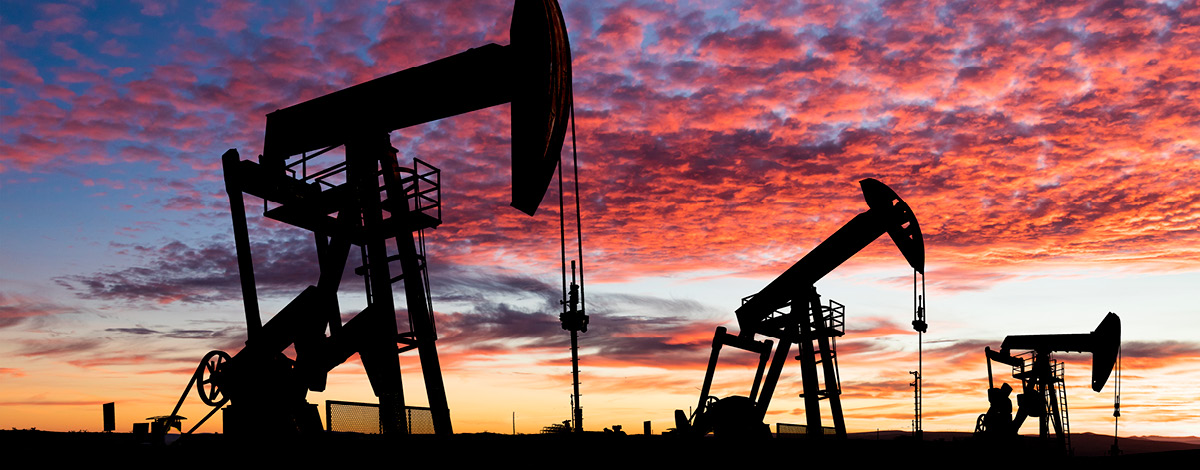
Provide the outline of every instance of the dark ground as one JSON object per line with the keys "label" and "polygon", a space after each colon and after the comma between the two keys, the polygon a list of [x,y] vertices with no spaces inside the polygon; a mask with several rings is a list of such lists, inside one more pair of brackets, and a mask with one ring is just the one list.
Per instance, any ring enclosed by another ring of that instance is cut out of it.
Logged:
{"label": "dark ground", "polygon": [[764,441],[716,439],[681,440],[667,436],[621,435],[594,433],[579,435],[537,435],[463,434],[446,437],[416,436],[393,438],[377,435],[331,433],[287,439],[235,439],[224,435],[204,434],[186,436],[169,447],[144,443],[134,434],[13,430],[0,432],[0,452],[9,457],[23,456],[60,465],[75,463],[94,466],[106,462],[118,465],[158,465],[217,468],[230,464],[255,464],[311,468],[315,466],[372,466],[381,460],[395,466],[414,463],[435,467],[471,464],[508,464],[546,466],[628,465],[708,468],[733,463],[739,466],[830,464],[903,464],[934,468],[998,467],[1031,463],[1031,458],[1104,466],[1194,462],[1200,459],[1200,444],[1131,438],[1120,439],[1121,457],[1104,456],[1113,443],[1112,436],[1082,434],[1072,435],[1075,457],[1042,448],[1033,437],[1001,445],[987,444],[971,439],[969,433],[926,433],[924,441],[915,441],[904,432],[858,433],[845,440],[772,439]]}

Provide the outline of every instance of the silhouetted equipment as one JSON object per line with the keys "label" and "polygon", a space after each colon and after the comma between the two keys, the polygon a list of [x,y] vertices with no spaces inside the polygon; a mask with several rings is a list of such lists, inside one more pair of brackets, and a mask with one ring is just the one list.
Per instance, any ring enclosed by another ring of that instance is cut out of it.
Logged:
{"label": "silhouetted equipment", "polygon": [[1121,352],[1118,350],[1117,358],[1115,367],[1116,375],[1113,388],[1114,394],[1114,409],[1113,413],[1114,421],[1114,441],[1109,451],[1109,455],[1116,456],[1123,453],[1119,447],[1119,441],[1118,437],[1119,433],[1120,404],[1121,378]]}
{"label": "silhouetted equipment", "polygon": [[921,373],[918,371],[910,371],[909,373],[914,376],[914,380],[910,384],[914,389],[914,418],[912,422],[912,429],[914,437],[921,440],[923,433],[921,426],[922,403],[921,382]]}
{"label": "silhouetted equipment", "polygon": [[535,213],[547,189],[559,160],[572,101],[570,49],[564,20],[556,0],[517,0],[514,5],[509,46],[489,44],[429,63],[391,74],[283,109],[268,114],[261,163],[266,173],[283,174],[287,159],[293,156],[344,145],[363,135],[385,135],[392,131],[511,102],[512,178],[512,206],[530,215]]}
{"label": "silhouetted equipment", "polygon": [[188,419],[177,414],[194,384],[200,400],[205,404],[213,408],[186,433],[189,434],[196,430],[217,412],[229,400],[224,395],[213,378],[217,370],[223,369],[224,365],[231,357],[223,351],[210,351],[202,359],[190,379],[170,415],[147,418],[155,423],[152,429],[156,441],[161,442],[162,437],[168,432],[170,427],[175,427],[182,432],[182,420]]}
{"label": "silhouetted equipment", "polygon": [[914,404],[913,437],[919,440],[923,438],[923,430],[922,421],[923,413],[922,409],[923,403],[923,334],[929,329],[926,321],[924,273],[921,273],[920,282],[920,294],[917,290],[917,272],[914,270],[914,319],[912,323],[914,330],[918,332],[918,370],[909,372],[915,377],[910,385],[914,387]]}
{"label": "silhouetted equipment", "polygon": [[[1057,444],[1064,449],[1070,450],[1070,438],[1068,408],[1062,365],[1050,355],[1054,352],[1092,352],[1091,388],[1097,392],[1102,390],[1113,370],[1119,354],[1121,326],[1119,317],[1110,311],[1092,333],[1081,334],[1014,335],[1006,337],[998,352],[986,346],[989,385],[988,396],[990,405],[988,412],[978,418],[975,433],[981,436],[1004,438],[1016,436],[1025,420],[1030,416],[1039,418],[1039,436],[1047,440],[1052,425]],[[1012,366],[1013,377],[1022,381],[1022,393],[1017,395],[1018,410],[1016,417],[1012,418],[1012,406],[1009,396],[1013,389],[1006,383],[999,387],[994,386],[991,361]],[[1013,355],[1013,350],[1026,351]]]}
{"label": "silhouetted equipment", "polygon": [[[924,245],[918,222],[908,205],[889,187],[874,179],[863,179],[860,184],[869,209],[853,218],[757,294],[743,299],[743,305],[735,311],[741,331],[737,336],[726,333],[724,326],[717,328],[699,403],[691,417],[676,409],[676,428],[687,434],[770,435],[770,429],[762,422],[792,344],[799,345],[807,426],[810,437],[823,435],[819,401],[828,399],[836,436],[844,437],[846,432],[841,407],[834,338],[844,335],[844,306],[831,300],[823,306],[814,286],[816,282],[882,235],[887,232],[913,269],[924,274]],[[727,345],[759,354],[759,363],[749,397],[733,396],[720,399],[708,396],[721,347]],[[755,341],[755,333],[778,339],[780,344],[775,348],[772,340]],[[818,364],[823,368],[821,376],[816,373]],[[922,314],[919,332],[925,328]],[[824,388],[819,385],[819,378],[824,378]],[[767,362],[771,365],[764,378]]]}
{"label": "silhouetted equipment", "polygon": [[560,423],[551,424],[542,428],[541,434],[567,434],[572,432],[572,420],[565,420]]}
{"label": "silhouetted equipment", "polygon": [[[380,434],[385,431],[379,418],[380,408],[379,403],[367,403],[326,400],[326,430],[333,432],[350,432],[364,434]],[[403,419],[409,434],[435,434],[430,409],[426,407],[405,406],[403,414]]]}
{"label": "silhouetted equipment", "polygon": [[163,437],[166,435],[170,428],[174,428],[178,430],[182,431],[182,421],[188,418],[173,414],[171,415],[150,417],[146,419],[151,422],[151,432],[155,439],[155,443],[159,444],[163,443]]}
{"label": "silhouetted equipment", "polygon": [[114,431],[116,429],[115,418],[115,402],[110,402],[102,405],[103,415],[103,431],[108,432]]}
{"label": "silhouetted equipment", "polygon": [[589,317],[580,306],[579,286],[575,281],[575,262],[571,260],[571,281],[569,289],[568,300],[562,302],[564,310],[560,315],[560,320],[562,328],[570,332],[571,340],[572,367],[573,385],[572,409],[573,431],[582,433],[583,419],[583,411],[579,403],[580,395],[578,341],[579,332],[587,332]]}
{"label": "silhouetted equipment", "polygon": [[[405,404],[398,354],[417,349],[436,434],[453,433],[437,351],[423,231],[441,224],[440,170],[414,157],[412,167],[402,167],[388,137],[391,131],[505,103],[512,103],[512,206],[532,216],[538,208],[558,163],[572,100],[569,44],[561,10],[555,0],[517,0],[514,5],[509,46],[489,44],[354,86],[267,114],[263,153],[257,162],[241,159],[233,148],[221,157],[230,201],[248,331],[246,346],[235,355],[210,353],[192,378],[204,402],[217,408],[229,401],[225,414],[226,433],[291,433],[321,430],[316,406],[305,401],[307,391],[324,391],[328,371],[358,353],[380,406],[380,421],[386,433],[406,433]],[[263,325],[259,313],[244,203],[245,193],[264,199],[266,217],[314,232],[320,278]],[[368,307],[342,325],[337,293],[351,246],[359,246],[364,264],[353,271],[364,278]],[[410,331],[398,332],[392,284],[403,281]],[[345,160],[321,167],[313,159],[343,145]],[[283,353],[294,345],[295,360]]]}

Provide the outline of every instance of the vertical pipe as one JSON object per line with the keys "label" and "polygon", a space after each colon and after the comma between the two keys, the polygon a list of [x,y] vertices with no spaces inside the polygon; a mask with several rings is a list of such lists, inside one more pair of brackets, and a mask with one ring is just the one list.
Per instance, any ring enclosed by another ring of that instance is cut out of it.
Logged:
{"label": "vertical pipe", "polygon": [[573,377],[574,405],[573,415],[575,432],[582,432],[583,426],[583,415],[582,408],[579,401],[580,397],[579,367],[578,344],[578,331],[574,329],[570,330],[571,336],[572,370]]}
{"label": "vertical pipe", "polygon": [[917,424],[918,438],[922,437],[923,432],[921,420],[922,418],[922,411],[921,407],[922,403],[922,389],[921,391],[923,376],[923,333],[918,332],[919,342],[919,352],[917,381]]}

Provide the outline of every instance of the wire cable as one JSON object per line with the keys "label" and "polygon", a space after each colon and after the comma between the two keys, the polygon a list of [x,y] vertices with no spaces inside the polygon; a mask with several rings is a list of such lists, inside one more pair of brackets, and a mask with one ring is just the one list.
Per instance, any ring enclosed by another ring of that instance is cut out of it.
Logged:
{"label": "wire cable", "polygon": [[579,188],[579,168],[576,137],[574,104],[572,99],[571,108],[571,122],[572,144],[574,179],[574,188],[576,219],[576,223],[579,269],[580,311],[586,311],[584,274],[581,217],[580,193]]}

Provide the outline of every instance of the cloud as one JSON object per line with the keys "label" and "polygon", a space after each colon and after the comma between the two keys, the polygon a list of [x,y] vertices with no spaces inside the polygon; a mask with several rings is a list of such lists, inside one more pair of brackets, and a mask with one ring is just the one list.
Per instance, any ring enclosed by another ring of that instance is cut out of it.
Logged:
{"label": "cloud", "polygon": [[13,327],[35,319],[47,317],[65,313],[74,313],[75,309],[40,298],[13,294],[6,294],[0,291],[0,329]]}
{"label": "cloud", "polygon": [[37,341],[25,341],[23,345],[15,350],[16,356],[29,357],[52,357],[66,355],[74,355],[82,353],[95,351],[105,346],[105,342],[101,339],[89,338],[78,339],[72,338],[44,338]]}
{"label": "cloud", "polygon": [[106,400],[99,399],[89,400],[55,400],[33,399],[31,400],[18,400],[0,401],[0,406],[15,406],[19,407],[32,406],[69,406],[73,407],[80,406],[90,406],[92,407],[109,402]]}
{"label": "cloud", "polygon": [[[686,273],[718,273],[711,276],[775,276],[865,209],[856,181],[872,176],[890,185],[913,207],[925,235],[932,287],[967,293],[1032,278],[1026,266],[1195,271],[1200,250],[1199,180],[1200,112],[1195,8],[1191,3],[1128,1],[1120,5],[1078,2],[980,5],[892,1],[870,6],[818,0],[753,2],[716,11],[707,5],[672,2],[568,2],[565,6],[571,46],[586,271],[590,286]],[[233,146],[250,158],[261,151],[266,112],[491,42],[507,45],[512,3],[508,0],[345,4],[334,8],[224,1],[180,9],[179,2],[138,0],[129,15],[93,16],[94,6],[47,3],[0,27],[0,95],[4,96],[0,167],[7,181],[60,177],[127,197],[110,249],[123,264],[56,278],[82,301],[154,309],[232,301],[241,296],[230,238],[210,232],[229,228],[217,155]],[[485,355],[534,354],[542,364],[561,365],[568,335],[558,325],[560,286],[543,279],[559,264],[556,186],[532,219],[509,209],[510,112],[504,105],[391,133],[405,163],[417,157],[442,168],[443,224],[425,234],[436,315],[447,364]],[[703,369],[715,325],[730,316],[697,302],[646,295],[588,293],[592,327],[582,336],[584,360],[598,368]],[[252,236],[260,296],[288,300],[317,279],[311,236],[262,221]],[[968,338],[928,345],[925,359],[972,380],[929,385],[928,389],[976,393],[983,370],[980,350],[996,342]],[[169,326],[131,321],[104,331],[118,340],[198,339],[237,346],[241,330],[205,325]],[[887,336],[910,331],[906,324],[860,322],[842,347],[847,368],[899,355]],[[1158,369],[1195,360],[1197,345],[1184,340],[1125,343],[1128,369]],[[8,294],[0,297],[0,328],[9,330],[73,310],[54,301]],[[99,354],[95,343],[54,341],[16,346],[27,357],[70,356],[81,368],[116,365],[118,356]],[[887,283],[908,282],[907,269],[889,241],[878,241],[859,253],[852,269],[896,269]],[[867,377],[847,384],[847,392],[882,396],[908,392],[903,383]],[[179,239],[172,227],[197,236],[175,242],[146,241],[154,234]],[[471,69],[471,79],[493,71]]]}
{"label": "cloud", "polygon": [[252,15],[254,6],[249,2],[240,0],[223,0],[216,3],[209,16],[200,19],[200,24],[215,30],[219,33],[226,34],[247,29],[247,19]]}
{"label": "cloud", "polygon": [[1168,341],[1124,341],[1121,346],[1121,357],[1122,367],[1134,370],[1142,370],[1169,367],[1180,364],[1190,364],[1200,357],[1200,342],[1192,341],[1166,340]]}
{"label": "cloud", "polygon": [[[561,292],[559,287],[523,276],[493,273],[451,276],[432,276],[440,342],[464,357],[474,354],[515,354],[569,349],[569,333],[562,329],[558,317]],[[624,294],[588,294],[587,312],[590,317],[589,331],[580,335],[580,342],[585,348],[581,358],[593,367],[614,367],[636,365],[664,368],[691,368],[703,362],[711,343],[712,322],[704,319],[704,314],[712,314],[713,309],[693,301]],[[471,306],[466,310],[449,312],[437,306],[462,302]]]}
{"label": "cloud", "polygon": [[169,8],[173,8],[176,2],[173,0],[132,0],[141,6],[140,13],[144,15],[155,17],[160,17],[164,15]]}
{"label": "cloud", "polygon": [[18,56],[6,54],[3,58],[0,58],[0,70],[4,70],[4,81],[12,85],[25,86],[35,86],[42,85],[44,81],[36,67],[30,61]]}
{"label": "cloud", "polygon": [[172,364],[180,362],[178,358],[166,358],[159,355],[119,353],[120,354],[95,354],[80,358],[63,361],[68,364],[85,369],[95,369],[116,366],[120,367],[131,366],[140,366],[152,364]]}
{"label": "cloud", "polygon": [[52,3],[38,5],[42,19],[33,22],[34,29],[45,32],[60,33],[76,33],[85,29],[86,21],[82,15],[81,9],[75,5]]}
{"label": "cloud", "polygon": [[27,376],[22,368],[0,368],[0,375],[4,375],[16,378]]}
{"label": "cloud", "polygon": [[106,328],[106,332],[137,336],[158,336],[167,338],[184,339],[231,339],[237,342],[243,341],[245,330],[239,326],[233,326],[220,329],[180,329],[176,328],[162,331],[146,328],[140,327]]}
{"label": "cloud", "polygon": [[[175,303],[209,303],[241,298],[241,288],[237,260],[231,243],[204,243],[194,246],[175,241],[159,246],[134,245],[131,249],[147,258],[144,265],[84,275],[63,276],[54,279],[61,285],[75,292],[78,297],[85,299],[135,303],[149,306]],[[265,297],[279,297],[296,296],[306,285],[315,284],[317,277],[315,246],[310,239],[305,240],[294,234],[284,234],[281,239],[251,243],[251,253],[256,258],[255,275],[259,295]]]}
{"label": "cloud", "polygon": [[[853,183],[868,176],[890,183],[914,207],[925,233],[931,264],[965,275],[948,289],[975,290],[1012,279],[1005,269],[1027,262],[1138,264],[1185,269],[1197,253],[1196,189],[1180,182],[1193,179],[1197,104],[1182,98],[1197,86],[1188,17],[1183,6],[1133,2],[1120,22],[1096,6],[1019,7],[1003,12],[890,2],[869,13],[832,2],[772,2],[735,6],[736,16],[714,15],[688,5],[627,2],[616,5],[567,4],[582,171],[581,198],[593,275],[613,281],[673,272],[719,268],[739,272],[770,272],[787,246],[786,260],[809,249],[864,207]],[[2,59],[7,80],[20,92],[0,146],[0,171],[51,171],[67,164],[112,165],[139,162],[211,172],[222,149],[235,145],[251,156],[260,146],[265,112],[490,42],[506,43],[511,3],[406,2],[379,8],[366,4],[326,11],[294,6],[275,9],[232,0],[205,9],[203,27],[181,28],[150,64],[127,71],[110,56],[88,57],[77,43],[55,40],[54,53],[81,66],[70,69],[48,68],[18,50]],[[535,220],[507,210],[508,113],[500,107],[396,132],[392,140],[405,156],[423,157],[444,169],[445,222],[431,241],[451,263],[502,255],[531,266],[553,261],[553,193]],[[103,35],[94,42],[114,54],[150,31],[130,28],[127,17],[116,38]],[[42,22],[79,17],[79,7],[46,6]],[[208,200],[184,196],[163,204],[188,212]],[[144,15],[163,15],[176,8],[168,2],[141,2]],[[873,247],[859,257],[894,265],[895,254]]]}
{"label": "cloud", "polygon": [[993,340],[964,339],[939,343],[935,346],[929,347],[923,351],[925,360],[938,363],[948,370],[958,370],[978,368],[984,362],[983,353],[985,347],[998,347],[997,342]]}
{"label": "cloud", "polygon": [[136,335],[149,335],[160,334],[157,331],[145,328],[138,327],[136,328],[109,328],[104,330],[110,332],[129,334]]}

